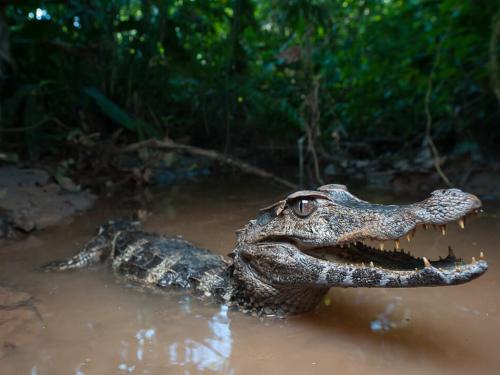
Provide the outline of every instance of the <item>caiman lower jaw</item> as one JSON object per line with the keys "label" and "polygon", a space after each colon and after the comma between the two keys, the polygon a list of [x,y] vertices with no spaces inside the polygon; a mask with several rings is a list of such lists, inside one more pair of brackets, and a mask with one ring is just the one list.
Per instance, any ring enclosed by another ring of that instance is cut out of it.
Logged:
{"label": "caiman lower jaw", "polygon": [[464,283],[476,278],[485,272],[488,266],[481,251],[477,260],[474,256],[471,263],[465,263],[461,258],[456,258],[450,246],[448,257],[430,261],[426,257],[418,258],[403,250],[382,251],[359,242],[346,245],[302,250],[305,254],[326,262],[340,274],[345,273],[344,279],[340,278],[337,286],[350,287],[409,287],[451,285]]}
{"label": "caiman lower jaw", "polygon": [[474,265],[479,262],[484,262],[484,253],[480,252],[478,259],[474,257],[469,265],[461,259],[456,257],[451,247],[448,248],[448,257],[430,261],[425,257],[417,258],[410,253],[403,250],[381,251],[361,243],[357,243],[344,246],[336,246],[304,250],[303,252],[310,256],[340,265],[358,268],[375,268],[384,269],[390,271],[417,271],[427,267],[437,268],[441,270],[452,270],[457,271],[470,265]]}

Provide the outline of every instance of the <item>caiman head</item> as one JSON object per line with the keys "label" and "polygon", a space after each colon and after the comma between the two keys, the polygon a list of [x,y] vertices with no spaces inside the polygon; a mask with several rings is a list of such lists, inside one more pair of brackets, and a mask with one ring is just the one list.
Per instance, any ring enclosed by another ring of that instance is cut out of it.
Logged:
{"label": "caiman head", "polygon": [[[330,287],[374,287],[397,288],[453,285],[467,282],[483,274],[488,269],[482,253],[468,264],[455,257],[450,247],[448,256],[444,259],[429,261],[426,257],[418,258],[400,250],[400,240],[405,237],[410,241],[418,226],[435,226],[445,233],[447,223],[457,222],[463,229],[466,215],[477,213],[482,202],[475,196],[456,189],[438,190],[431,193],[430,197],[420,202],[407,205],[388,205],[372,204],[355,197],[342,185],[325,185],[314,191],[300,191],[290,195],[285,199],[261,210],[258,218],[239,231],[235,250],[230,254],[234,259],[232,274],[233,301],[245,309],[262,313],[283,315],[304,312],[314,308],[323,297]],[[383,241],[394,241],[394,250],[384,251]],[[380,242],[375,248],[367,245],[369,241]]]}

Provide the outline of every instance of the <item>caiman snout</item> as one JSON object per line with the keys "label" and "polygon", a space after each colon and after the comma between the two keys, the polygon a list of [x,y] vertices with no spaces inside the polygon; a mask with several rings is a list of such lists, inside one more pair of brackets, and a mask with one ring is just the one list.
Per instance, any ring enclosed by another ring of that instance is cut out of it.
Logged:
{"label": "caiman snout", "polygon": [[[431,193],[429,197],[423,201],[407,205],[384,205],[368,203],[360,200],[348,192],[342,192],[342,200],[334,199],[335,206],[330,209],[330,214],[326,213],[324,217],[328,220],[334,234],[338,233],[338,237],[332,237],[331,245],[342,245],[364,240],[381,241],[395,240],[395,248],[399,250],[399,243],[402,239],[412,237],[418,225],[439,227],[443,233],[446,233],[446,225],[452,222],[456,222],[463,228],[465,224],[466,216],[477,213],[482,204],[476,196],[457,189],[449,189],[445,190],[437,190]],[[340,224],[346,221],[345,225]]]}

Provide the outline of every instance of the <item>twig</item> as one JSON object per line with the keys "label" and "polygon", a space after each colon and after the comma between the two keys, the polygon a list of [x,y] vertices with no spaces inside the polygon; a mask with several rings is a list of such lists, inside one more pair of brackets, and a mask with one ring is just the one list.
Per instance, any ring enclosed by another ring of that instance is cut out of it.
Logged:
{"label": "twig", "polygon": [[0,133],[10,133],[23,132],[25,131],[34,129],[43,125],[47,122],[53,119],[52,118],[46,117],[45,117],[41,119],[41,120],[34,124],[26,127],[14,128],[0,128]]}
{"label": "twig", "polygon": [[432,153],[434,161],[434,165],[437,172],[441,178],[448,186],[453,186],[449,179],[446,175],[441,168],[440,163],[440,157],[439,152],[436,147],[432,138],[431,132],[432,124],[432,117],[430,109],[430,102],[432,93],[433,85],[433,80],[435,72],[440,60],[442,43],[444,38],[438,43],[436,54],[432,68],[428,78],[428,84],[427,91],[425,97],[426,128],[425,135],[428,144]]}
{"label": "twig", "polygon": [[209,150],[183,144],[177,143],[167,138],[163,140],[152,139],[131,144],[120,150],[120,152],[132,152],[144,148],[150,148],[172,150],[184,152],[194,155],[205,157],[239,169],[246,173],[257,175],[257,176],[270,179],[287,187],[293,189],[298,189],[297,185],[285,179],[279,177],[271,173],[251,165],[238,159],[225,155],[213,150]]}
{"label": "twig", "polygon": [[32,130],[41,126],[48,122],[53,122],[65,129],[69,130],[70,128],[60,120],[56,117],[50,117],[46,116],[36,123],[32,125],[24,127],[14,128],[0,128],[0,133],[11,133],[24,132],[30,130]]}
{"label": "twig", "polygon": [[324,184],[319,167],[319,161],[317,153],[316,146],[318,135],[318,129],[320,117],[319,104],[319,78],[313,78],[313,85],[310,92],[306,96],[304,100],[302,113],[302,117],[306,134],[308,152],[311,154],[314,173],[314,176],[317,182],[322,185]]}

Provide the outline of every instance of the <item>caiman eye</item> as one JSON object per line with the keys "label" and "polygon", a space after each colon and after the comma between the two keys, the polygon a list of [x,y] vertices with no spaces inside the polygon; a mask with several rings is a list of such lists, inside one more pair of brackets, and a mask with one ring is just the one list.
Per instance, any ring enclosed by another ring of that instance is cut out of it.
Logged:
{"label": "caiman eye", "polygon": [[293,203],[292,208],[294,212],[294,213],[300,217],[306,217],[310,215],[316,210],[317,206],[315,200],[300,199]]}

